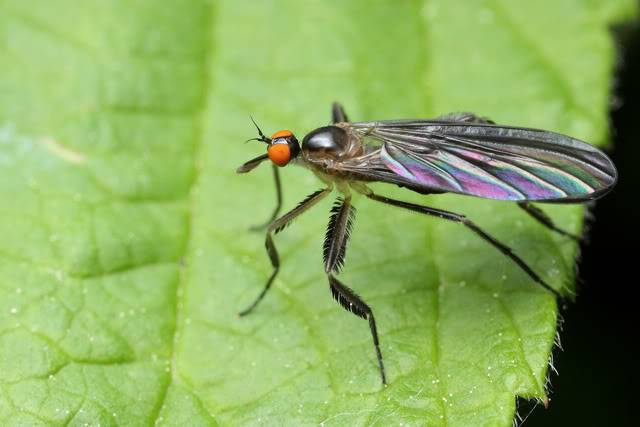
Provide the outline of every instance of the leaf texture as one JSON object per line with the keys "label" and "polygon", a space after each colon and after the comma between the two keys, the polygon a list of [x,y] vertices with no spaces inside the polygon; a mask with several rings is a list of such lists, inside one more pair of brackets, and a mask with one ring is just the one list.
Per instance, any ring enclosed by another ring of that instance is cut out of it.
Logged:
{"label": "leaf texture", "polygon": [[[235,167],[263,152],[264,146],[239,143],[254,135],[248,115],[253,114],[265,131],[290,128],[300,135],[329,121],[331,101],[341,100],[352,120],[435,116],[452,111],[472,111],[504,124],[545,128],[599,144],[606,142],[607,99],[615,53],[608,26],[637,14],[634,1],[582,2],[544,0],[539,2],[473,1],[339,2],[131,1],[0,1],[0,425],[325,425],[511,425],[517,396],[543,398],[548,360],[556,333],[557,302],[493,249],[462,228],[354,198],[359,213],[341,280],[361,296],[376,314],[390,387],[382,389],[367,323],[340,308],[331,297],[322,265],[322,238],[331,205],[323,202],[275,238],[283,262],[280,277],[253,315],[241,319],[235,314],[256,296],[271,271],[260,235],[246,231],[269,214],[275,201],[269,169],[262,166],[249,175],[235,175]],[[572,293],[576,245],[564,237],[551,234],[512,205],[447,195],[426,197],[379,185],[375,191],[464,213],[511,246],[553,285]],[[284,169],[285,206],[292,207],[319,184],[306,170]],[[581,207],[543,207],[563,227],[575,232],[582,226]]]}

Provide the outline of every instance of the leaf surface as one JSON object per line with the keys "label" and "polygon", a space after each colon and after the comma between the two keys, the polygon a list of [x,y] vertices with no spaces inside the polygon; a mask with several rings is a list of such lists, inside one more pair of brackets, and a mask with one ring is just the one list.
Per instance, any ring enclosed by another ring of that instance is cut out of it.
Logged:
{"label": "leaf surface", "polygon": [[[0,425],[390,425],[511,425],[517,396],[544,398],[548,361],[556,333],[557,303],[509,261],[464,228],[355,199],[359,211],[342,279],[372,306],[377,319],[390,386],[382,389],[367,323],[343,310],[331,298],[322,267],[321,244],[331,202],[327,199],[276,238],[284,266],[271,291],[253,315],[240,319],[236,314],[257,295],[271,271],[260,234],[247,232],[248,226],[264,220],[275,202],[269,169],[263,166],[245,177],[234,174],[235,167],[264,150],[263,145],[239,143],[255,134],[247,116],[253,114],[266,132],[288,127],[300,135],[329,121],[330,102],[340,100],[353,120],[434,116],[452,111],[473,111],[502,123],[551,129],[602,145],[607,139],[607,104],[614,54],[609,25],[637,14],[633,1],[587,2],[426,1],[214,2],[95,1],[91,2],[3,0],[0,6]],[[575,243],[548,232],[511,204],[452,196],[424,197],[378,184],[375,191],[464,213],[517,251],[554,286],[573,293]],[[320,182],[304,169],[283,169],[286,208],[320,187]],[[576,233],[582,226],[582,207],[544,206],[561,226]]]}

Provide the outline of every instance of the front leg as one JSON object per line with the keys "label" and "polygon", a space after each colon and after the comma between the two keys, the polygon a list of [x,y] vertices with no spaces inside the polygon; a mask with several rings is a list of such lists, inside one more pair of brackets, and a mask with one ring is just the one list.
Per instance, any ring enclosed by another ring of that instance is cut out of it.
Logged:
{"label": "front leg", "polygon": [[280,212],[282,205],[282,188],[280,176],[279,172],[279,168],[276,164],[272,164],[273,177],[274,179],[276,194],[276,205],[269,219],[265,223],[258,225],[251,226],[250,229],[253,231],[258,231],[262,230],[275,220]]}
{"label": "front leg", "polygon": [[343,199],[338,199],[331,211],[331,215],[324,243],[324,264],[332,295],[346,310],[360,317],[368,320],[378,362],[382,383],[386,385],[386,378],[382,355],[380,348],[375,319],[371,308],[351,289],[334,277],[334,273],[338,273],[344,264],[346,249],[355,216],[355,209],[351,204],[351,197],[347,196]]}
{"label": "front leg", "polygon": [[[276,206],[269,220],[263,224],[255,226],[251,226],[250,229],[255,231],[264,229],[266,227],[277,217],[280,211],[282,203],[282,191],[278,165],[272,164],[272,168],[276,192]],[[236,172],[240,174],[248,173],[265,161],[269,159],[268,154],[263,154],[244,163],[244,164],[237,168]]]}

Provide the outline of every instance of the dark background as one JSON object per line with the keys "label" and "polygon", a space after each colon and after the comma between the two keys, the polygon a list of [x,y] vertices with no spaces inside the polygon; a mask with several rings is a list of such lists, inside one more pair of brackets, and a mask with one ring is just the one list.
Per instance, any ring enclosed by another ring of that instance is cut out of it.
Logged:
{"label": "dark background", "polygon": [[[603,426],[640,425],[637,414],[636,395],[640,379],[637,354],[633,349],[637,339],[638,286],[640,282],[640,257],[638,253],[640,220],[640,24],[615,29],[619,60],[611,110],[611,135],[615,149],[610,154],[618,169],[619,181],[615,190],[596,204],[590,231],[590,243],[582,246],[582,254],[579,264],[579,281],[578,298],[575,304],[569,304],[561,313],[565,321],[561,332],[562,350],[554,350],[554,363],[560,375],[551,374],[550,405],[546,411],[540,404],[525,421],[524,426],[554,426],[558,425]],[[531,404],[521,400],[519,413],[523,418],[531,410]]]}

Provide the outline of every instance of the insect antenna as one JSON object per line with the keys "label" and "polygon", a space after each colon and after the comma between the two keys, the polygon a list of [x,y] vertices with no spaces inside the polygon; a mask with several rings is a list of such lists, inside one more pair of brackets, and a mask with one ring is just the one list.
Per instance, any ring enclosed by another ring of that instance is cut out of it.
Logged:
{"label": "insect antenna", "polygon": [[257,130],[259,134],[259,137],[251,138],[245,141],[245,143],[249,142],[250,141],[259,141],[267,143],[271,143],[271,138],[266,137],[259,127],[254,119],[250,114],[250,119],[253,123]]}

